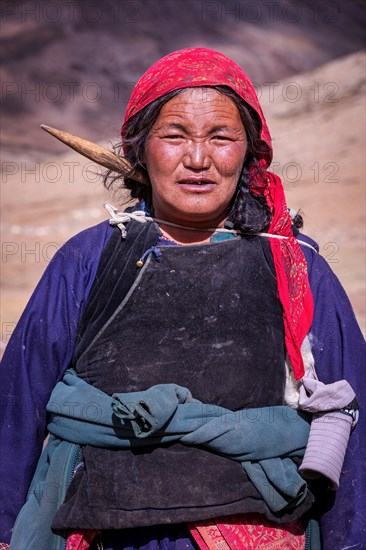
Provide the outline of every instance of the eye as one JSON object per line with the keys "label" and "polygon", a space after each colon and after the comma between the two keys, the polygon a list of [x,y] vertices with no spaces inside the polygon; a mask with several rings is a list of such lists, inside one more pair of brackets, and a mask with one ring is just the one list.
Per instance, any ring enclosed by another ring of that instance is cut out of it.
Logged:
{"label": "eye", "polygon": [[184,137],[184,136],[179,134],[169,134],[165,136],[163,136],[167,139],[176,140],[185,138]]}
{"label": "eye", "polygon": [[212,139],[219,141],[224,141],[222,142],[229,141],[233,141],[228,136],[220,135],[214,135]]}

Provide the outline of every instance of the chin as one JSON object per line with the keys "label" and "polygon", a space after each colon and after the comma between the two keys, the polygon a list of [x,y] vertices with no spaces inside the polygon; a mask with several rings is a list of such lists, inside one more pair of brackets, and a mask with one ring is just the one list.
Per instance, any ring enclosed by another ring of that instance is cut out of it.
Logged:
{"label": "chin", "polygon": [[191,225],[194,223],[204,224],[208,227],[216,227],[220,223],[226,219],[227,215],[226,213],[215,212],[209,211],[203,211],[198,210],[194,211],[185,211],[177,212],[177,216],[174,218],[179,219],[186,224]]}

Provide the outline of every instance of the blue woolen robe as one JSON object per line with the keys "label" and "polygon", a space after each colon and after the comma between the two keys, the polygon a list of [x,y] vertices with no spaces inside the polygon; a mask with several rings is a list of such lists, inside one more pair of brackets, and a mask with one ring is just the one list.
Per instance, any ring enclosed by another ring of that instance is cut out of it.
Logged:
{"label": "blue woolen robe", "polygon": [[[113,230],[106,221],[94,227],[86,230],[71,239],[55,254],[29,302],[6,349],[0,371],[0,402],[1,406],[0,425],[0,542],[9,542],[12,526],[25,498],[46,434],[46,405],[52,390],[70,364],[75,344],[77,327],[95,277],[102,252]],[[366,446],[365,427],[365,397],[364,341],[347,298],[339,282],[324,259],[305,245],[303,251],[307,261],[310,283],[315,305],[315,313],[311,330],[313,349],[318,376],[326,384],[344,378],[353,386],[361,406],[359,423],[351,437],[338,492],[325,495],[322,529],[325,550],[336,550],[348,546],[362,549],[364,542],[365,530],[362,512],[366,498],[365,467]],[[159,548],[159,538],[170,548],[189,548],[189,542],[182,531],[180,542],[176,544],[163,526],[138,535],[144,539],[126,542],[125,547]],[[307,240],[305,236],[299,235],[299,239]]]}

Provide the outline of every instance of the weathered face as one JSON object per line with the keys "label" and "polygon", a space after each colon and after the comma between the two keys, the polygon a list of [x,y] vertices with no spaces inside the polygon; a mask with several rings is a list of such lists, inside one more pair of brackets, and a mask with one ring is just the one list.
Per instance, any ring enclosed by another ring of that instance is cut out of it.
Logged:
{"label": "weathered face", "polygon": [[147,140],[144,159],[152,187],[152,197],[156,218],[183,225],[197,224],[203,227],[216,227],[226,219],[229,205],[235,192],[246,154],[247,146],[246,135],[238,109],[231,99],[217,91],[209,88],[191,88],[176,96],[163,106]]}

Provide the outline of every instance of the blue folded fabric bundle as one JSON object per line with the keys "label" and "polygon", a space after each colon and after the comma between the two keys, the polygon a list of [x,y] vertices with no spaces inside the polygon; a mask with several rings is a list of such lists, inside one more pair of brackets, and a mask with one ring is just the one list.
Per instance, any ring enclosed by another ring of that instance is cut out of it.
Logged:
{"label": "blue folded fabric bundle", "polygon": [[299,505],[306,496],[306,483],[299,474],[292,458],[303,456],[310,428],[306,415],[288,407],[280,406],[232,411],[215,405],[205,404],[193,398],[189,390],[174,384],[155,385],[146,391],[116,394],[111,397],[79,378],[74,371],[68,370],[52,392],[47,408],[50,418],[48,429],[51,435],[39,461],[26,501],[16,521],[10,546],[11,550],[39,549],[45,542],[50,547],[60,550],[64,548],[67,533],[53,533],[51,526],[54,517],[64,499],[78,457],[79,445],[92,445],[104,448],[127,449],[140,446],[152,446],[170,442],[179,442],[187,445],[202,446],[206,449],[241,463],[247,474],[271,510],[276,512]]}
{"label": "blue folded fabric bundle", "polygon": [[215,405],[205,404],[193,398],[189,390],[174,384],[156,385],[145,391],[115,394],[111,397],[76,376],[74,371],[68,370],[65,374],[63,380],[56,385],[47,407],[50,417],[48,428],[53,435],[73,443],[109,448],[127,449],[140,446],[153,446],[174,442],[195,446],[199,446],[241,463],[247,474],[271,509],[277,513],[287,506],[297,506],[306,495],[306,483],[299,474],[291,458],[303,456],[310,429],[309,421],[304,414],[285,406],[279,406],[233,411]]}

